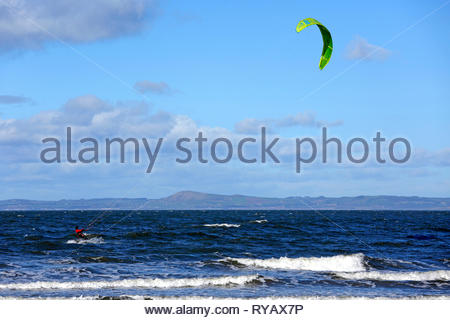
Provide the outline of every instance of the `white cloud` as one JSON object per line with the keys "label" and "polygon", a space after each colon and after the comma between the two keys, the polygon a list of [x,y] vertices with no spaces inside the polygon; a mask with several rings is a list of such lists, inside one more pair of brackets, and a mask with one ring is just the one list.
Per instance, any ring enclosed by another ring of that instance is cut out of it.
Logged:
{"label": "white cloud", "polygon": [[160,81],[162,82],[154,82],[146,80],[142,80],[144,81],[139,81],[135,83],[134,88],[138,91],[142,93],[147,93],[166,94],[172,94],[173,90],[171,89],[167,83]]}
{"label": "white cloud", "polygon": [[329,127],[342,125],[343,122],[341,120],[330,122],[323,121],[317,120],[314,114],[310,112],[306,112],[302,113],[300,112],[294,115],[289,115],[282,118],[262,119],[247,118],[236,123],[234,127],[235,132],[240,133],[255,134],[259,132],[262,126],[266,127],[269,132],[278,128],[291,127],[297,126],[310,127],[322,127],[324,126]]}
{"label": "white cloud", "polygon": [[305,126],[318,126],[319,123],[316,120],[314,114],[310,113],[311,112],[308,112],[304,113],[298,113],[294,115],[290,115],[284,118],[280,119],[276,121],[276,125],[279,127]]}
{"label": "white cloud", "polygon": [[346,54],[346,58],[352,60],[358,60],[360,59],[381,61],[386,59],[390,56],[391,52],[384,48],[370,43],[365,39],[361,37],[357,36],[354,40],[351,41],[347,48]]}
{"label": "white cloud", "polygon": [[270,130],[270,127],[273,121],[271,120],[260,120],[252,118],[248,118],[243,120],[236,123],[234,127],[235,132],[245,134],[257,134],[261,130],[260,128],[264,126],[264,127],[268,127]]}
{"label": "white cloud", "polygon": [[0,104],[16,104],[27,103],[31,102],[31,99],[27,98],[27,97],[11,95],[0,95]]}
{"label": "white cloud", "polygon": [[148,137],[159,136],[167,134],[174,124],[174,115],[164,112],[149,114],[148,110],[149,106],[142,102],[137,102],[111,104],[93,95],[85,95],[70,100],[59,109],[43,111],[29,118],[0,120],[0,147],[6,145],[13,145],[19,148],[23,145],[26,149],[34,145],[39,145],[44,137],[59,137],[64,136],[65,128],[70,125],[75,133],[94,137],[102,137],[112,135],[144,135]]}
{"label": "white cloud", "polygon": [[0,50],[27,49],[39,49],[47,42],[60,40],[72,43],[81,43],[117,37],[138,32],[144,29],[148,22],[154,18],[157,12],[155,1],[145,0],[80,0],[76,1],[68,0],[42,0],[38,1],[30,0],[2,0],[0,4]]}

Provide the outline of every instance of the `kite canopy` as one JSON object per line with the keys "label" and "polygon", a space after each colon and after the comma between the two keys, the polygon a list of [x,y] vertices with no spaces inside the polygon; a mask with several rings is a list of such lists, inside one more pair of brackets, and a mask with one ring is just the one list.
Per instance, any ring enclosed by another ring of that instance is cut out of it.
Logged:
{"label": "kite canopy", "polygon": [[332,54],[333,46],[331,34],[328,29],[324,26],[318,21],[312,18],[307,18],[300,21],[296,27],[296,31],[299,32],[309,26],[313,25],[317,25],[322,35],[323,41],[323,48],[319,66],[321,70],[326,66],[330,59]]}

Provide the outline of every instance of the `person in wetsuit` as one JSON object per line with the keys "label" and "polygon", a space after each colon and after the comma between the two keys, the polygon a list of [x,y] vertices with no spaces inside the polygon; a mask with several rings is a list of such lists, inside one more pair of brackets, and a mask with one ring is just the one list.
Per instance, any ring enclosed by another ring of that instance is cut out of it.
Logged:
{"label": "person in wetsuit", "polygon": [[77,225],[75,228],[75,233],[77,238],[86,238],[86,236],[87,235],[83,234],[84,229],[85,230],[84,228],[80,229],[79,228]]}

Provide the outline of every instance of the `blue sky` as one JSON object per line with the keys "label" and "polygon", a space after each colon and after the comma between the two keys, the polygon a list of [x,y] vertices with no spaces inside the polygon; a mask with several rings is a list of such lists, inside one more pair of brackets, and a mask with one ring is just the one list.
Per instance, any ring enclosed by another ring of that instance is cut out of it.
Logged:
{"label": "blue sky", "polygon": [[[52,2],[44,0],[40,17],[26,0],[21,12],[0,5],[0,13],[6,14],[12,27],[0,26],[0,114],[1,198],[61,199],[117,196],[136,197],[161,197],[183,189],[231,194],[238,193],[266,196],[319,195],[332,196],[370,194],[448,196],[450,189],[449,158],[450,72],[448,33],[450,21],[450,6],[443,1],[381,1],[370,3],[355,1],[338,2],[274,1],[202,1],[190,2],[162,1],[133,1],[116,6],[107,1],[81,1],[76,7],[69,1],[62,1],[61,10],[52,10]],[[173,150],[162,154],[151,175],[135,164],[101,164],[68,167],[64,164],[45,165],[39,161],[40,139],[54,135],[64,136],[67,125],[80,125],[78,133],[126,137],[135,135],[150,136],[170,136],[203,130],[213,136],[219,134],[231,138],[238,138],[237,125],[249,119],[263,123],[274,123],[275,119],[287,119],[299,114],[306,115],[309,120],[295,126],[271,128],[273,133],[284,139],[320,135],[319,123],[337,124],[329,127],[329,132],[344,141],[358,136],[369,140],[380,130],[385,138],[405,137],[412,143],[413,155],[407,164],[363,165],[313,164],[298,176],[289,164],[245,165],[238,163],[202,165],[198,163],[182,166],[175,163]],[[328,27],[333,37],[334,49],[331,61],[322,72],[318,67],[322,44],[320,33],[314,26],[298,34],[294,30],[299,19],[314,17]],[[80,123],[76,113],[67,113],[67,102],[80,106],[79,112],[89,112],[86,108],[121,113],[120,124],[103,122],[103,128],[93,122]],[[140,81],[167,85],[169,92],[161,94],[152,89],[142,94],[133,88]],[[355,48],[378,49],[378,54],[365,59]],[[161,118],[148,118],[162,113],[172,120],[164,130]],[[20,103],[2,102],[1,96],[23,98]],[[67,14],[75,10],[80,14],[76,19]],[[62,113],[66,115],[56,122],[49,121]],[[88,101],[79,98],[87,95],[93,99]],[[147,120],[153,124],[148,129],[144,124]]]}

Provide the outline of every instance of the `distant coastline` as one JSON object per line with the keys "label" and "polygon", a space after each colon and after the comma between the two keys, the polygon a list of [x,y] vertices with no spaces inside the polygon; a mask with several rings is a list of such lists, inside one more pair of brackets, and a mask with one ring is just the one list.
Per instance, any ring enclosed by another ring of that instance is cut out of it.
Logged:
{"label": "distant coastline", "polygon": [[277,198],[259,197],[240,195],[226,195],[212,194],[189,191],[182,191],[170,196],[158,199],[136,198],[109,198],[49,201],[18,199],[0,200],[0,211],[25,210],[253,210],[374,210],[437,210],[441,211],[450,210],[450,197],[440,198],[409,196],[389,196],[385,195],[377,196],[333,197],[295,197]]}

